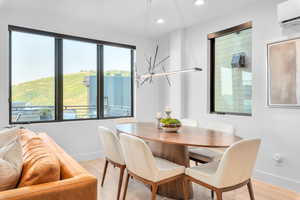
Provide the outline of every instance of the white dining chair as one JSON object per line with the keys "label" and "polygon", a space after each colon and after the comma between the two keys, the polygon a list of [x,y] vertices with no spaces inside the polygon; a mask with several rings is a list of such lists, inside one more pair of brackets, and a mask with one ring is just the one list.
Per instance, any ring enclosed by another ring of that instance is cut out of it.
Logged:
{"label": "white dining chair", "polygon": [[198,121],[196,120],[190,119],[184,118],[186,119],[180,119],[181,125],[186,126],[197,127],[198,125]]}
{"label": "white dining chair", "polygon": [[[226,148],[190,148],[189,151],[189,155],[190,159],[196,162],[196,164],[200,163],[204,164],[216,160],[220,160]],[[233,125],[214,120],[201,120],[197,125],[201,128],[222,132],[226,134],[235,134],[235,129]]]}
{"label": "white dining chair", "polygon": [[116,126],[117,124],[115,120],[110,119],[108,120],[103,120],[102,124],[101,122],[102,127],[105,127],[109,129],[115,133],[116,133],[118,132]]}
{"label": "white dining chair", "polygon": [[[188,182],[190,181],[196,183],[212,190],[216,192],[218,200],[222,200],[222,193],[234,190],[247,185],[249,193],[251,200],[254,200],[254,194],[252,185],[251,180],[253,169],[254,169],[261,141],[260,139],[249,139],[240,141],[234,144],[225,151],[224,155],[220,161],[215,161],[204,165],[192,167],[185,170],[186,178],[185,176],[185,181]],[[185,189],[185,199],[188,199],[188,194]]]}
{"label": "white dining chair", "polygon": [[104,149],[105,159],[105,163],[103,175],[101,183],[101,186],[103,186],[108,166],[109,163],[116,167],[120,168],[120,172],[119,181],[118,187],[117,200],[119,200],[120,196],[123,179],[124,172],[126,167],[125,161],[123,155],[123,153],[119,139],[116,132],[115,132],[109,128],[101,126],[98,129],[103,145]]}
{"label": "white dining chair", "polygon": [[230,134],[234,134],[235,133],[235,129],[233,125],[216,120],[199,120],[198,124],[200,128],[210,129],[218,131],[222,131],[222,132]]}
{"label": "white dining chair", "polygon": [[[223,155],[222,154],[218,152],[211,150],[208,148],[190,147],[188,149],[189,155],[189,159],[193,161],[198,165],[198,163],[207,163],[219,158]],[[199,125],[197,120],[189,119],[180,119],[181,123],[183,126],[198,127]],[[214,199],[214,193],[215,192],[211,191],[211,198]]]}
{"label": "white dining chair", "polygon": [[[176,164],[162,158],[154,157],[150,149],[144,141],[134,136],[122,134],[120,136],[120,140],[124,154],[125,161],[127,168],[127,174],[123,196],[123,200],[125,200],[126,196],[129,179],[131,177],[136,179],[146,184],[151,185],[152,195],[152,200],[156,200],[156,195],[159,185],[167,183],[175,180],[184,177],[184,173],[185,167]],[[183,190],[185,187],[183,184]]]}
{"label": "white dining chair", "polygon": [[137,119],[135,118],[119,118],[112,120],[117,124],[122,124],[133,123],[137,123]]}
{"label": "white dining chair", "polygon": [[[196,163],[200,162],[201,163],[206,163],[212,161],[215,157],[219,157],[221,155],[213,151],[212,151],[207,148],[203,148],[189,147],[189,149],[190,159],[196,162]],[[181,123],[183,126],[198,127],[198,122],[197,120],[189,119],[180,119]]]}

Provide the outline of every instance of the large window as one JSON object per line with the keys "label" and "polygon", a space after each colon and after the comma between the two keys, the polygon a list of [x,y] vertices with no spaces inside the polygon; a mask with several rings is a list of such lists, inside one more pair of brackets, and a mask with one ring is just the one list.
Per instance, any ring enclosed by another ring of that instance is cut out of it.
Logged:
{"label": "large window", "polygon": [[9,26],[10,40],[10,123],[26,123],[60,121],[90,119],[97,119],[127,117],[133,117],[133,71],[135,47],[133,46],[94,40],[35,30],[13,26]]}
{"label": "large window", "polygon": [[55,73],[55,45],[54,38],[50,37],[17,32],[11,32],[11,66],[12,64],[11,73],[11,80],[12,84],[11,89],[11,119],[13,122],[42,121],[54,120],[55,116],[55,81],[54,77]]}
{"label": "large window", "polygon": [[[119,48],[105,45],[104,48],[104,102],[105,100],[104,109],[104,117],[119,116],[128,116],[132,111],[131,98],[130,94],[132,89],[132,83],[131,64],[132,66],[131,50],[124,48]],[[119,59],[114,59],[116,55]]]}
{"label": "large window", "polygon": [[64,113],[63,115],[64,119],[76,119],[93,118],[97,118],[97,52],[97,46],[96,44],[77,41],[71,40],[63,40],[63,101]]}
{"label": "large window", "polygon": [[252,35],[251,22],[250,22],[222,31],[215,33],[209,34],[210,47],[211,51],[211,113],[246,115],[251,115],[252,109],[252,74],[251,70],[252,48]]}

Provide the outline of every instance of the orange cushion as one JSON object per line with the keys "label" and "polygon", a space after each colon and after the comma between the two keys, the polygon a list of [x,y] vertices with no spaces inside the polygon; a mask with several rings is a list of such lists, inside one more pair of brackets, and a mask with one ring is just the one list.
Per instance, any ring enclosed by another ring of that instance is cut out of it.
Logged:
{"label": "orange cushion", "polygon": [[22,146],[25,146],[23,145],[29,141],[27,140],[30,140],[32,138],[37,137],[37,134],[34,132],[28,129],[22,128],[20,129],[18,129],[18,133],[20,138],[20,143],[21,141]]}
{"label": "orange cushion", "polygon": [[23,144],[23,158],[24,160],[22,173],[20,181],[18,187],[30,186],[45,183],[52,182],[60,180],[60,165],[59,161],[56,156],[47,145],[40,137],[36,136],[36,137],[31,138]]}

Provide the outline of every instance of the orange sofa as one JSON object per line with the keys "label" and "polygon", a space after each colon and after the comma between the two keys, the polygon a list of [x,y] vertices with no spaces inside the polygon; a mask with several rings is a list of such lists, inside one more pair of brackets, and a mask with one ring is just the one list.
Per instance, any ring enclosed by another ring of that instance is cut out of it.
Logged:
{"label": "orange sofa", "polygon": [[60,147],[45,133],[40,133],[39,135],[50,147],[57,156],[60,162],[61,168],[61,180],[53,182],[37,185],[22,187],[0,192],[0,200],[97,200],[97,179],[91,175],[84,169],[70,156]]}

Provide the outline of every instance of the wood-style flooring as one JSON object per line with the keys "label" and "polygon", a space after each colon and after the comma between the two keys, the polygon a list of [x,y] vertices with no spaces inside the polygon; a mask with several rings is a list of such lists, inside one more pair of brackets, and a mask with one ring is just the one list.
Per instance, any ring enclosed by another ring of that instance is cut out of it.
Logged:
{"label": "wood-style flooring", "polygon": [[[103,158],[98,160],[86,161],[79,163],[92,174],[98,178],[98,200],[116,200],[117,191],[119,175],[119,168],[114,168],[110,164],[109,166],[103,188],[99,184],[102,177],[104,162]],[[254,191],[256,200],[300,200],[300,195],[295,192],[291,191],[268,184],[264,183],[260,181],[255,180],[253,181],[254,187]],[[130,180],[128,188],[127,196],[126,200],[146,200],[151,199],[151,193],[147,187],[141,183],[134,180]],[[224,193],[224,200],[250,200],[250,198],[246,187],[232,192]],[[210,191],[197,185],[193,185],[194,191],[194,200],[211,200],[210,195]],[[158,196],[156,200],[168,200],[168,198]],[[123,187],[122,190],[123,193]]]}

